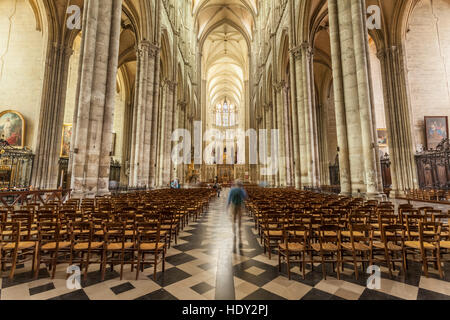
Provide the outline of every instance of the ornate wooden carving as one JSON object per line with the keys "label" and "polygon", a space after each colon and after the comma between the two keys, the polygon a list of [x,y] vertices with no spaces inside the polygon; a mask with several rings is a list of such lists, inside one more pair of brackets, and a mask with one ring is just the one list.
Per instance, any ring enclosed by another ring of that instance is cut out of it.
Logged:
{"label": "ornate wooden carving", "polygon": [[419,186],[422,190],[423,189],[450,190],[450,144],[449,139],[444,139],[436,148],[436,150],[428,151],[423,151],[422,153],[418,153],[415,157],[418,172]]}

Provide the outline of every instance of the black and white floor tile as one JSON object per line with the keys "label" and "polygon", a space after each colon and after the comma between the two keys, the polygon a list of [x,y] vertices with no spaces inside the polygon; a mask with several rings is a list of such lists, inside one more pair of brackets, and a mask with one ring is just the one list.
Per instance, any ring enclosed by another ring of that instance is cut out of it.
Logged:
{"label": "black and white floor tile", "polygon": [[278,270],[278,259],[275,253],[270,260],[261,246],[252,220],[246,215],[243,222],[241,239],[233,234],[231,220],[226,208],[227,191],[221,197],[212,201],[208,211],[198,221],[189,223],[180,234],[177,245],[173,245],[168,252],[165,272],[158,271],[156,281],[153,280],[153,268],[146,268],[136,282],[134,273],[127,265],[123,279],[120,280],[120,265],[107,273],[105,281],[100,281],[99,267],[93,266],[86,280],[81,281],[81,289],[68,289],[66,282],[68,265],[58,265],[55,279],[52,280],[45,266],[41,266],[38,280],[32,280],[29,264],[19,265],[14,280],[9,280],[5,271],[0,279],[0,300],[7,300],[139,300],[316,300],[393,300],[397,299],[416,300],[450,300],[450,264],[445,264],[445,277],[442,281],[433,269],[428,279],[423,276],[420,263],[410,263],[408,272],[405,278],[397,271],[391,280],[386,268],[382,267],[381,290],[369,290],[366,285],[367,275],[361,275],[360,280],[355,280],[352,268],[346,268],[339,281],[329,269],[327,280],[323,280],[321,266],[317,264],[312,272],[309,268],[304,280],[297,265],[292,268],[293,275],[292,280],[288,280],[284,264],[281,274]]}

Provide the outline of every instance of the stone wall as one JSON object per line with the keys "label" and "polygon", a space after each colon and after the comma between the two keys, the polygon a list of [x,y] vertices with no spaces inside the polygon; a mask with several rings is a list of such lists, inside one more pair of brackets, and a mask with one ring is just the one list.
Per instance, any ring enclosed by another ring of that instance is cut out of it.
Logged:
{"label": "stone wall", "polygon": [[0,0],[0,112],[7,110],[14,110],[20,112],[24,117],[26,122],[25,145],[34,150],[36,145],[36,135],[40,112],[42,85],[43,87],[43,74],[46,45],[46,39],[42,32],[36,30],[36,26],[35,17],[31,7],[26,0]]}
{"label": "stone wall", "polygon": [[424,116],[450,116],[450,85],[449,81],[450,73],[450,0],[422,0],[417,4],[410,18],[406,38],[406,45],[407,71],[409,87],[410,101],[412,109],[415,144],[425,144]]}

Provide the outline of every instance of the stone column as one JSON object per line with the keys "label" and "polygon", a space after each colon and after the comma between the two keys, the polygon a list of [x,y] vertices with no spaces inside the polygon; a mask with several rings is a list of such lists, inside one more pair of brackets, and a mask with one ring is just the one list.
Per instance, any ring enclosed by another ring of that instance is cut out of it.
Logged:
{"label": "stone column", "polygon": [[376,140],[374,126],[375,121],[372,117],[373,102],[369,84],[370,72],[368,61],[369,57],[367,43],[366,8],[364,0],[351,0],[351,12],[353,24],[353,36],[357,74],[357,80],[358,86],[361,132],[364,165],[366,190],[367,196],[371,197],[378,196],[381,191],[379,187],[376,162],[379,161],[375,146]]}
{"label": "stone column", "polygon": [[340,174],[341,194],[346,195],[351,195],[350,165],[347,126],[345,112],[345,107],[343,81],[341,54],[341,48],[339,40],[339,30],[337,8],[337,1],[333,0],[328,0],[330,31],[331,53],[332,62],[333,80],[334,99],[337,129],[337,134],[339,157]]}
{"label": "stone column", "polygon": [[281,81],[275,85],[276,103],[277,123],[277,127],[279,136],[278,149],[278,174],[279,178],[278,185],[286,188],[287,183],[286,168],[286,142],[287,140],[285,134],[285,123],[284,118],[285,114],[284,101],[283,97],[285,88],[285,82]]}
{"label": "stone column", "polygon": [[292,51],[295,61],[295,83],[296,87],[297,107],[298,131],[299,157],[298,161],[301,163],[299,164],[300,170],[300,187],[302,188],[308,185],[308,170],[307,151],[306,130],[304,100],[303,78],[302,51],[300,47],[295,47]]}
{"label": "stone column", "polygon": [[132,136],[132,150],[130,158],[130,185],[141,187],[143,177],[144,155],[144,133],[146,122],[147,95],[149,54],[149,41],[144,41],[139,44],[136,52],[137,60],[135,87],[135,93],[133,119]]}
{"label": "stone column", "polygon": [[291,186],[296,184],[293,180],[293,173],[294,175],[293,164],[294,160],[293,155],[292,129],[292,120],[291,122],[292,117],[290,105],[291,103],[289,93],[290,89],[288,85],[285,84],[282,91],[283,93],[283,108],[284,134],[286,138],[286,150],[285,154],[286,164],[286,186]]}
{"label": "stone column", "polygon": [[142,176],[140,180],[138,180],[140,186],[148,188],[151,186],[150,175],[151,177],[151,158],[152,150],[155,146],[152,142],[152,138],[154,124],[154,120],[155,98],[156,87],[155,84],[155,76],[159,78],[159,76],[155,71],[156,58],[158,57],[159,48],[152,44],[149,44],[148,55],[147,70],[146,89],[145,93],[146,97],[146,105],[144,117],[145,122],[142,155],[142,163],[141,168]]}
{"label": "stone column", "polygon": [[151,142],[149,176],[149,183],[150,187],[155,187],[157,184],[157,168],[158,160],[157,156],[158,144],[158,133],[160,128],[159,123],[161,100],[161,95],[162,93],[160,79],[160,52],[159,48],[155,47],[155,51],[150,51],[150,53],[155,55],[154,59],[155,63],[153,79],[154,83],[154,87],[152,107],[151,135]]}
{"label": "stone column", "polygon": [[42,95],[41,106],[38,129],[38,136],[36,150],[36,154],[32,176],[32,185],[37,188],[44,189],[56,189],[58,182],[57,180],[58,176],[62,131],[64,116],[64,107],[66,99],[68,72],[69,63],[73,50],[59,43],[53,43],[49,47],[47,53],[44,77],[44,83]]}
{"label": "stone column", "polygon": [[166,122],[165,120],[166,116],[167,99],[168,91],[168,82],[166,79],[160,86],[161,93],[160,96],[159,112],[158,125],[158,135],[157,142],[158,140],[157,157],[158,157],[157,164],[157,186],[160,187],[163,185],[163,174],[164,152],[164,141]]}
{"label": "stone column", "polygon": [[[346,162],[347,152],[349,161],[350,190],[354,195],[364,193],[369,197],[378,196],[380,192],[379,187],[376,162],[378,156],[375,152],[374,122],[372,118],[372,111],[373,105],[370,92],[367,44],[364,4],[364,0],[329,0],[330,30],[332,42],[332,55],[335,86],[335,100],[337,121],[338,125],[346,124],[348,150],[340,151],[340,159]],[[341,170],[341,179],[343,178],[343,193],[348,192],[345,162]],[[343,131],[340,127],[338,133],[339,147],[346,144],[342,137]]]}
{"label": "stone column", "polygon": [[418,188],[418,184],[417,171],[414,156],[414,146],[411,125],[411,118],[408,100],[404,56],[401,45],[393,45],[379,51],[377,55],[380,60],[381,65],[387,127],[389,139],[388,140],[390,153],[392,184],[392,192],[394,196],[405,196],[405,190]]}
{"label": "stone column", "polygon": [[[273,128],[273,122],[272,120],[273,116],[272,111],[273,107],[272,103],[269,103],[265,105],[266,122],[267,138],[266,149],[267,160],[271,159],[272,157],[276,157],[277,156],[272,154],[271,131]],[[266,181],[271,185],[275,185],[275,176],[271,174],[265,177]],[[270,166],[273,161],[273,160],[269,161],[268,160],[266,166]],[[269,171],[268,174],[270,173]]]}
{"label": "stone column", "polygon": [[162,108],[163,118],[162,116],[162,121],[160,145],[160,181],[159,186],[166,187],[170,183],[171,175],[172,164],[171,157],[171,148],[172,144],[171,139],[173,128],[174,102],[175,96],[175,92],[176,84],[171,81],[167,81],[166,84],[165,96],[165,100],[164,108]]}
{"label": "stone column", "polygon": [[307,179],[306,184],[309,186],[315,186],[317,182],[316,153],[315,132],[314,127],[313,97],[312,95],[313,91],[313,84],[311,76],[312,72],[312,59],[313,51],[309,43],[304,42],[300,47],[302,52],[301,58],[302,60],[302,71],[301,78],[303,90],[303,108],[305,123],[306,162],[307,170]]}
{"label": "stone column", "polygon": [[73,163],[71,184],[75,197],[90,197],[109,193],[110,153],[111,155],[114,107],[118,62],[122,0],[112,0],[107,3],[99,0],[91,0],[86,3],[83,27],[85,31],[81,51],[82,51],[80,85],[76,118],[75,143],[73,149]]}
{"label": "stone column", "polygon": [[300,168],[301,158],[299,147],[300,149],[299,140],[300,140],[298,128],[299,124],[297,105],[297,100],[294,98],[297,97],[296,76],[296,61],[294,51],[291,50],[290,61],[290,78],[291,96],[292,100],[290,105],[291,107],[291,118],[293,146],[294,172],[294,182],[297,189],[301,189],[301,173]]}

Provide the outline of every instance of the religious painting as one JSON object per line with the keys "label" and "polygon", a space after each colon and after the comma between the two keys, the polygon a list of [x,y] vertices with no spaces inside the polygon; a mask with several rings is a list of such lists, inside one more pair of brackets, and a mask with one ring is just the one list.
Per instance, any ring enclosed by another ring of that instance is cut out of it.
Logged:
{"label": "religious painting", "polygon": [[380,148],[381,147],[388,147],[388,134],[387,129],[383,128],[384,129],[377,129],[377,142]]}
{"label": "religious painting", "polygon": [[64,158],[68,158],[70,154],[70,145],[72,137],[72,124],[64,124],[63,127],[62,139],[61,144],[61,157]]}
{"label": "religious painting", "polygon": [[449,137],[448,132],[448,116],[435,116],[433,117],[425,117],[425,127],[426,135],[425,133],[426,145],[428,150],[433,149],[440,143],[445,139]]}
{"label": "religious painting", "polygon": [[25,121],[23,117],[19,112],[8,110],[0,113],[0,139],[5,140],[10,146],[20,148],[24,148],[25,126]]}

